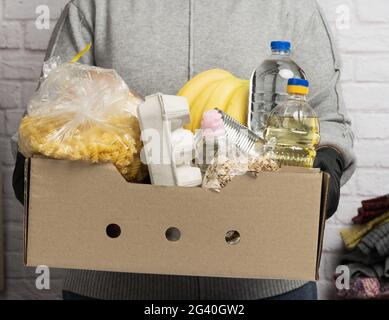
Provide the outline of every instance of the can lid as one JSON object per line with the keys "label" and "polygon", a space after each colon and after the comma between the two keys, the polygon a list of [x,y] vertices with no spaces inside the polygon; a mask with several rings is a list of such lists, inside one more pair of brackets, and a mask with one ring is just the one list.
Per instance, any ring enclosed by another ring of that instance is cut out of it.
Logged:
{"label": "can lid", "polygon": [[272,41],[271,44],[271,49],[274,51],[290,51],[291,47],[291,43],[287,41]]}
{"label": "can lid", "polygon": [[303,79],[292,78],[288,80],[288,93],[291,94],[298,94],[307,95],[309,92],[309,81]]}

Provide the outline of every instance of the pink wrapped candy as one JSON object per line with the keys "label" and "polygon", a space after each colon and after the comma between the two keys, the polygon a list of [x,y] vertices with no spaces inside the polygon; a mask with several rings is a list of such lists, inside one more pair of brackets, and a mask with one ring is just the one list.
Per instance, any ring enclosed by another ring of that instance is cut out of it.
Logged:
{"label": "pink wrapped candy", "polygon": [[222,118],[222,115],[216,110],[211,110],[204,113],[203,118],[201,124],[203,138],[207,139],[208,138],[214,138],[226,135],[225,131],[224,122]]}

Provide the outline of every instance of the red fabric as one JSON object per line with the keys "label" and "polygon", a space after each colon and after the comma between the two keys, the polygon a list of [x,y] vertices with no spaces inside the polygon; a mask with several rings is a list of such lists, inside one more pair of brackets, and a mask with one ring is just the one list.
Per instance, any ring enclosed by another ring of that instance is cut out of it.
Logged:
{"label": "red fabric", "polygon": [[358,215],[351,220],[356,224],[363,224],[368,222],[385,213],[389,211],[389,207],[388,209],[374,210],[367,211],[363,208],[362,207],[358,209]]}
{"label": "red fabric", "polygon": [[358,209],[358,215],[351,220],[356,224],[363,224],[368,222],[389,211],[389,194],[384,196],[363,201],[362,202],[362,207]]}
{"label": "red fabric", "polygon": [[374,210],[385,209],[389,209],[389,195],[386,195],[384,196],[363,201],[362,200],[362,205],[363,209],[368,210]]}

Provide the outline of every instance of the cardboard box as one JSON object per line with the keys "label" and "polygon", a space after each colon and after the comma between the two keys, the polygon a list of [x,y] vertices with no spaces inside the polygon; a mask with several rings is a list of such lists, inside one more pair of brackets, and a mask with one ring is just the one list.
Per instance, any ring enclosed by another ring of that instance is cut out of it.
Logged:
{"label": "cardboard box", "polygon": [[27,266],[46,265],[50,267],[84,269],[120,272],[224,277],[311,280],[318,279],[326,206],[325,201],[329,177],[314,169],[286,168],[276,173],[260,173],[257,178],[250,176],[237,177],[220,193],[200,188],[165,187],[127,183],[111,164],[92,165],[84,163],[34,158],[26,162],[25,261]]}

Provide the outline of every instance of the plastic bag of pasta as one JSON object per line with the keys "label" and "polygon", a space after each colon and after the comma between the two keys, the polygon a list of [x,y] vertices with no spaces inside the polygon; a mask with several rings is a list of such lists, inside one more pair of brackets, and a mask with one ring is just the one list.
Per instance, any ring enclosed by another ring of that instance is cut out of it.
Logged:
{"label": "plastic bag of pasta", "polygon": [[74,63],[61,63],[57,57],[50,60],[45,64],[40,86],[29,104],[27,114],[22,120],[19,131],[19,149],[27,157],[37,154],[56,159],[79,160],[95,163],[109,162],[114,164],[125,178],[129,181],[141,181],[147,173],[140,160],[141,143],[139,126],[135,110],[142,100],[130,91],[127,85],[115,71]]}

